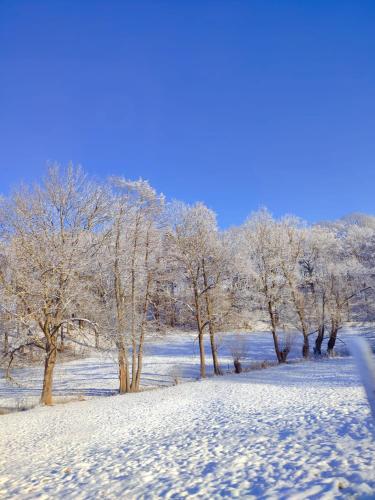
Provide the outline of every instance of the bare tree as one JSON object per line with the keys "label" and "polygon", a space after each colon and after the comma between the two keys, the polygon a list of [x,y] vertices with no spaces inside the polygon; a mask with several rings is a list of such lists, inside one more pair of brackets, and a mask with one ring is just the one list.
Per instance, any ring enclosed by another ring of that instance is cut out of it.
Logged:
{"label": "bare tree", "polygon": [[105,281],[107,301],[106,306],[107,314],[116,319],[111,325],[111,317],[107,318],[107,324],[112,331],[118,354],[119,378],[119,393],[139,391],[140,386],[145,338],[149,317],[151,296],[160,267],[160,219],[163,208],[164,198],[153,190],[146,181],[129,181],[113,177],[110,182],[114,188],[111,212],[111,219],[104,260],[105,264],[101,266],[102,272],[108,277]]}
{"label": "bare tree", "polygon": [[219,289],[223,276],[223,247],[219,240],[215,214],[201,203],[192,206],[182,205],[174,205],[174,215],[168,237],[170,251],[169,256],[170,260],[175,263],[177,269],[180,273],[180,279],[184,280],[191,293],[183,303],[191,312],[194,316],[198,333],[200,360],[200,374],[203,379],[206,375],[206,357],[204,345],[204,336],[206,327],[208,327],[214,371],[217,375],[221,374],[215,337],[215,330],[217,314],[214,309],[215,305],[214,298],[215,291]]}
{"label": "bare tree", "polygon": [[[49,169],[43,184],[30,188],[24,187],[2,203],[0,214],[2,231],[2,240],[6,247],[6,263],[9,273],[0,270],[0,283],[4,291],[17,304],[13,313],[16,319],[24,324],[32,337],[34,344],[45,351],[45,364],[41,400],[42,404],[52,404],[53,373],[57,357],[58,345],[58,336],[63,325],[78,320],[72,315],[78,305],[83,303],[84,290],[82,277],[87,273],[92,256],[95,252],[98,244],[95,231],[101,224],[105,215],[106,197],[102,188],[90,182],[81,169],[71,166],[62,170],[56,165]],[[83,317],[79,321],[90,321]]]}
{"label": "bare tree", "polygon": [[291,305],[294,309],[303,338],[302,354],[304,358],[309,358],[309,325],[308,302],[309,296],[305,281],[305,277],[302,271],[301,264],[305,255],[307,233],[305,228],[300,227],[300,221],[293,217],[286,217],[277,223],[279,247],[279,258],[281,271],[290,294]]}
{"label": "bare tree", "polygon": [[307,232],[306,237],[304,255],[300,261],[302,272],[303,291],[305,295],[310,296],[312,309],[311,314],[311,323],[314,324],[314,330],[309,334],[317,333],[314,348],[314,353],[317,357],[322,355],[322,345],[325,337],[327,312],[327,298],[328,294],[327,283],[327,274],[328,272],[327,263],[330,257],[332,245],[334,244],[334,238],[331,231],[316,225]]}
{"label": "bare tree", "polygon": [[286,279],[280,265],[280,246],[279,233],[277,224],[267,210],[261,210],[248,219],[243,228],[241,234],[242,274],[246,278],[243,287],[254,291],[262,307],[266,310],[272,335],[276,356],[279,363],[285,362],[289,353],[289,344],[287,343],[281,349],[278,331],[282,310],[285,306],[286,294],[285,296]]}

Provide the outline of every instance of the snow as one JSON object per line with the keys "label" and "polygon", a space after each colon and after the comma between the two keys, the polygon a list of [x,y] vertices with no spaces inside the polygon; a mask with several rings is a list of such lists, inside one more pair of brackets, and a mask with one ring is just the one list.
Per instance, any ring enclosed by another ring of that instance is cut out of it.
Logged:
{"label": "snow", "polygon": [[227,497],[268,498],[343,498],[375,494],[373,463],[375,447],[371,432],[372,423],[368,406],[351,358],[339,358],[326,361],[298,363],[235,375],[231,375],[140,393],[39,408],[1,417],[0,494],[2,498],[66,497],[71,498],[117,497],[214,498]]}
{"label": "snow", "polygon": [[[84,400],[0,416],[0,498],[95,498],[188,498],[326,498],[375,497],[373,420],[352,358],[348,357],[288,364],[236,375],[231,374],[172,386],[177,376],[182,383],[194,380],[199,372],[198,351],[194,335],[176,334],[148,345],[143,383],[148,390],[162,384],[167,387],[122,396],[98,397],[113,394],[117,385],[116,364],[108,357],[79,360],[57,366],[56,392],[62,397],[83,394]],[[271,337],[263,333],[252,333],[239,339],[238,334],[223,335],[220,342],[222,365],[231,364],[230,346],[246,338],[247,361],[274,359]],[[30,378],[23,388],[1,382],[2,405],[21,397],[38,398],[41,369],[31,368],[19,374]],[[291,357],[299,356],[300,344],[296,338]]]}
{"label": "snow", "polygon": [[[145,350],[144,365],[141,381],[143,388],[148,389],[163,386],[170,386],[179,383],[199,379],[199,365],[200,361],[197,335],[192,333],[173,332],[164,337],[152,340],[146,346]],[[110,396],[116,394],[118,387],[118,379],[116,353],[103,352],[100,356],[97,351],[89,357],[59,364],[55,369],[54,384],[55,401],[60,401],[83,397],[88,398],[99,396]],[[231,354],[231,346],[240,344],[245,353],[243,363],[244,367],[263,361],[275,362],[275,354],[271,334],[267,332],[241,332],[243,333],[219,334],[217,338],[221,365],[224,371],[233,371],[233,360]],[[7,408],[28,408],[38,403],[42,386],[43,367],[40,365],[28,368],[13,369],[11,373],[16,383],[12,383],[0,377],[0,407]],[[301,346],[300,335],[295,335],[290,358],[299,357],[301,352]],[[207,370],[208,374],[213,372],[208,338],[205,339]]]}

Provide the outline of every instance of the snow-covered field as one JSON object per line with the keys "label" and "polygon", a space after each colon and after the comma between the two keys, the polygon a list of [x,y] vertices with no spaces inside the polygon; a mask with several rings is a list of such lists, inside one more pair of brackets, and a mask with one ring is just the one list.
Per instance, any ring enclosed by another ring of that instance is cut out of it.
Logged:
{"label": "snow-covered field", "polygon": [[375,446],[371,433],[370,413],[351,358],[276,367],[237,376],[233,375],[125,396],[118,396],[37,409],[1,417],[0,494],[2,498],[64,497],[71,498],[155,498],[195,498],[243,497],[252,498],[344,498],[375,495],[374,455]]}
{"label": "snow-covered field", "polygon": [[[170,386],[177,383],[195,380],[199,377],[199,353],[196,333],[188,333],[176,332],[149,342],[145,348],[144,368],[141,381],[144,388],[150,388]],[[104,352],[100,354],[96,350],[89,358],[79,359],[57,365],[54,378],[54,392],[56,401],[82,397],[110,396],[116,394],[118,383],[116,353],[110,353]],[[217,339],[220,360],[223,371],[233,371],[233,361],[231,353],[233,346],[243,351],[243,365],[248,367],[257,362],[267,361],[275,362],[275,355],[271,335],[267,331],[235,334],[219,334]],[[41,365],[25,369],[13,369],[11,373],[14,378],[14,383],[0,377],[0,408],[21,408],[33,406],[38,403],[42,386],[43,366]],[[290,358],[300,357],[301,349],[300,336],[295,334]],[[212,361],[210,356],[209,341],[206,338],[206,350],[208,373],[212,373]]]}
{"label": "snow-covered field", "polygon": [[[100,397],[0,416],[0,498],[158,498],[214,498],[229,497],[252,498],[375,498],[375,442],[369,409],[351,357],[296,363],[235,375],[220,377],[122,396]],[[181,336],[173,342],[160,342],[150,348],[145,369],[150,385],[157,385],[157,381],[171,385],[171,370],[180,369],[173,376],[188,380],[197,375],[196,352],[187,357],[186,348],[194,338]],[[61,366],[56,389],[70,395],[74,384],[84,395],[99,396],[105,390],[110,391],[116,387],[115,365],[108,359],[101,368],[88,359]],[[267,350],[268,340],[263,334],[250,334],[254,352],[248,359],[267,359],[272,352]],[[225,363],[229,348],[223,345],[239,338],[226,335],[221,345]],[[34,383],[30,381],[27,391],[31,391]],[[37,375],[34,382],[36,392]]]}

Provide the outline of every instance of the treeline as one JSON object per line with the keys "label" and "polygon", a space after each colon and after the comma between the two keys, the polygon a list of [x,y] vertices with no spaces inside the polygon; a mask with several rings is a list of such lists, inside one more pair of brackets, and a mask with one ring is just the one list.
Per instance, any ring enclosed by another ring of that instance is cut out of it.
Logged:
{"label": "treeline", "polygon": [[303,340],[302,357],[333,353],[340,327],[347,319],[370,320],[374,317],[373,294],[375,247],[375,217],[356,214],[334,223],[325,223],[309,226],[293,216],[275,219],[265,210],[254,212],[242,226],[223,231],[218,230],[215,213],[200,202],[192,206],[181,203],[169,203],[146,182],[112,178],[105,183],[96,183],[79,168],[52,166],[41,184],[21,187],[10,196],[0,199],[0,290],[2,346],[7,364],[26,349],[41,349],[46,353],[41,403],[52,404],[53,373],[57,357],[67,340],[84,342],[91,347],[116,349],[118,359],[119,393],[136,392],[140,387],[145,339],[151,332],[173,327],[191,327],[198,331],[201,378],[206,376],[204,337],[209,336],[215,375],[221,374],[216,341],[216,332],[225,328],[240,328],[258,320],[267,321],[273,340],[277,361],[286,362],[291,346],[287,332],[298,329]]}

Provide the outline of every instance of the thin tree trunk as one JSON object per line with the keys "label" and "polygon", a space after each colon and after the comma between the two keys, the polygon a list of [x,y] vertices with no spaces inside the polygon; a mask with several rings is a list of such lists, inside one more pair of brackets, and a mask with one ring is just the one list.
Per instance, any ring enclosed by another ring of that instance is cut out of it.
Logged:
{"label": "thin tree trunk", "polygon": [[52,400],[53,378],[54,369],[56,362],[57,354],[56,335],[52,335],[47,339],[46,348],[46,354],[44,374],[43,381],[43,387],[40,402],[46,405],[52,405]]}
{"label": "thin tree trunk", "polygon": [[[142,311],[141,330],[138,345],[138,349],[136,352],[136,343],[135,336],[133,336],[133,354],[132,377],[131,390],[138,393],[140,386],[141,375],[143,363],[143,351],[145,335],[145,330],[149,300],[149,293],[151,282],[151,274],[149,270],[150,237],[150,234],[152,223],[149,223],[147,228],[145,244],[144,263],[144,268],[147,274],[146,287],[144,293],[144,299]],[[132,284],[132,297],[135,290],[135,280]],[[137,249],[137,237],[135,240],[134,251]],[[135,254],[132,255],[135,259]],[[133,260],[133,266],[135,261]]]}
{"label": "thin tree trunk", "polygon": [[135,228],[134,242],[132,255],[131,268],[131,331],[132,353],[132,375],[130,387],[131,392],[135,391],[136,374],[137,356],[137,346],[135,330],[136,304],[136,288],[135,284],[136,284],[135,268],[136,256],[138,245],[138,239],[139,217],[137,217]]}
{"label": "thin tree trunk", "polygon": [[64,327],[65,326],[61,325],[60,330],[60,348],[61,352],[63,352],[65,348],[64,328]]}
{"label": "thin tree trunk", "polygon": [[4,354],[8,354],[9,350],[9,337],[7,329],[7,328],[5,325],[4,332],[4,341],[3,350]]}
{"label": "thin tree trunk", "polygon": [[200,355],[200,374],[201,378],[205,378],[206,376],[205,350],[204,347],[204,334],[202,326],[200,310],[199,297],[197,287],[194,283],[194,296],[195,310],[198,332],[199,345]]}
{"label": "thin tree trunk", "polygon": [[309,344],[309,339],[308,335],[306,331],[303,331],[303,340],[302,355],[304,358],[308,358],[309,356],[310,351]]}
{"label": "thin tree trunk", "polygon": [[[315,341],[314,353],[317,357],[322,355],[321,347],[322,349],[322,344],[324,340],[325,330],[325,293],[323,290],[322,297],[322,309],[321,314],[320,323],[318,327],[318,333],[317,337]],[[319,312],[316,298],[315,289],[313,289],[313,290],[315,297],[316,312],[318,317],[319,317]]]}
{"label": "thin tree trunk", "polygon": [[135,383],[134,388],[135,392],[138,392],[140,387],[141,374],[143,365],[143,338],[142,341],[142,346],[140,343],[138,350],[137,369]]}
{"label": "thin tree trunk", "polygon": [[116,224],[115,256],[114,265],[114,276],[117,323],[117,339],[118,359],[119,393],[122,394],[130,391],[129,368],[127,349],[123,336],[124,334],[124,314],[123,293],[119,263],[120,251],[120,219],[122,215],[122,210]]}
{"label": "thin tree trunk", "polygon": [[276,331],[272,328],[271,331],[273,337],[274,347],[277,359],[279,363],[283,363],[283,361],[281,353],[279,347],[278,339]]}
{"label": "thin tree trunk", "polygon": [[137,361],[137,346],[135,336],[132,339],[132,372],[130,388],[130,392],[136,392],[135,381],[136,381]]}
{"label": "thin tree trunk", "polygon": [[320,356],[323,354],[322,353],[321,349],[324,338],[325,329],[325,325],[324,324],[320,324],[318,330],[318,334],[316,338],[315,343],[314,353],[316,356]]}
{"label": "thin tree trunk", "polygon": [[328,343],[327,348],[327,353],[330,357],[333,353],[333,351],[336,343],[338,330],[338,323],[334,320],[332,320],[331,325],[331,329]]}
{"label": "thin tree trunk", "polygon": [[205,295],[205,299],[207,316],[208,322],[210,341],[212,357],[213,361],[214,373],[216,375],[222,375],[222,371],[221,371],[219,363],[218,358],[217,348],[215,340],[215,331],[213,323],[212,312],[211,298],[209,294],[207,276],[205,268],[205,263],[203,258],[202,260],[202,267],[204,283],[204,286],[206,290]]}
{"label": "thin tree trunk", "polygon": [[299,302],[293,289],[292,291],[292,295],[296,310],[300,321],[302,332],[303,338],[302,355],[304,358],[308,358],[310,350],[309,346],[309,342],[308,329],[306,324],[304,311]]}
{"label": "thin tree trunk", "polygon": [[204,344],[204,340],[203,331],[199,331],[199,339],[200,359],[200,374],[201,378],[205,378],[206,376],[205,354]]}
{"label": "thin tree trunk", "polygon": [[143,352],[144,342],[145,330],[145,326],[146,325],[142,324],[141,331],[140,339],[139,343],[137,361],[137,369],[135,382],[134,389],[137,393],[138,392],[140,388],[141,376],[143,364]]}
{"label": "thin tree trunk", "polygon": [[129,391],[129,381],[128,364],[127,360],[126,349],[121,341],[119,346],[118,344],[118,355],[119,377],[119,394],[123,394]]}
{"label": "thin tree trunk", "polygon": [[149,295],[152,276],[149,269],[150,236],[152,224],[150,223],[147,228],[145,250],[144,263],[144,267],[147,273],[146,289],[145,289],[143,306],[142,315],[141,327],[141,331],[138,348],[137,367],[135,382],[135,391],[139,392],[140,385],[142,368],[143,364],[143,351],[145,334],[145,330],[147,317],[147,313],[149,302]]}
{"label": "thin tree trunk", "polygon": [[138,392],[140,387],[141,375],[143,364],[143,353],[145,333],[145,324],[147,312],[148,302],[148,298],[149,280],[148,280],[144,305],[143,310],[143,315],[141,327],[141,331],[138,348],[136,377],[135,379],[134,390]]}
{"label": "thin tree trunk", "polygon": [[[135,384],[135,389],[138,393],[140,387],[141,375],[143,364],[143,352],[145,333],[145,325],[147,313],[149,294],[149,290],[152,277],[148,276],[146,290],[145,295],[145,299],[143,307],[143,314],[141,326],[141,333],[139,341],[138,351],[137,368]],[[146,266],[147,264],[147,258],[146,260]]]}
{"label": "thin tree trunk", "polygon": [[286,272],[284,272],[286,278],[287,278],[291,293],[292,298],[301,326],[303,338],[302,355],[304,358],[308,358],[310,349],[309,347],[309,343],[308,328],[305,319],[305,315],[304,308],[301,304],[298,298],[292,282],[291,281]]}
{"label": "thin tree trunk", "polygon": [[304,311],[300,308],[299,308],[297,304],[297,313],[300,320],[303,338],[302,354],[303,358],[308,358],[309,356],[310,351],[309,342],[308,329],[306,324],[304,315]]}
{"label": "thin tree trunk", "polygon": [[218,358],[217,347],[215,339],[214,332],[210,329],[209,333],[210,337],[210,341],[212,356],[213,361],[214,373],[216,375],[222,375],[222,372],[220,367]]}
{"label": "thin tree trunk", "polygon": [[280,350],[278,337],[277,332],[277,322],[275,316],[275,314],[273,310],[271,301],[268,301],[268,310],[270,318],[271,324],[271,331],[273,339],[275,352],[277,359],[279,363],[285,363],[288,355],[289,353],[289,349],[288,347],[284,348],[286,349]]}

